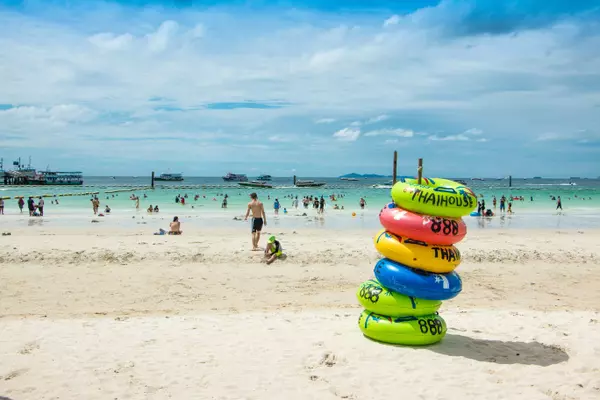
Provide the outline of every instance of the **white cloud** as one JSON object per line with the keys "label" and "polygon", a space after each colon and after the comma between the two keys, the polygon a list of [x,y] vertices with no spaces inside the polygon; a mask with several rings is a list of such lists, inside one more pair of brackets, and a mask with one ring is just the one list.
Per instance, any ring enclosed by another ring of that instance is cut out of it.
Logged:
{"label": "white cloud", "polygon": [[317,52],[310,57],[308,64],[308,68],[315,70],[320,71],[329,69],[339,64],[342,60],[346,53],[345,49],[339,48],[323,51]]}
{"label": "white cloud", "polygon": [[269,141],[273,142],[284,143],[288,143],[293,141],[293,138],[292,138],[288,136],[273,135],[268,138]]}
{"label": "white cloud", "polygon": [[353,128],[347,127],[335,132],[332,137],[339,139],[337,140],[346,141],[356,141],[360,135],[360,131],[361,132],[359,128]]}
{"label": "white cloud", "polygon": [[405,129],[397,128],[399,129],[386,129],[374,130],[366,132],[363,136],[380,136],[384,135],[391,136],[395,136],[407,138],[413,137],[416,133],[414,131]]}
{"label": "white cloud", "polygon": [[120,35],[116,35],[112,33],[101,33],[90,36],[88,39],[91,43],[100,48],[108,50],[123,50],[130,46],[133,40],[133,36],[131,34],[127,33]]}
{"label": "white cloud", "polygon": [[357,127],[362,125],[361,121],[355,121],[351,123],[350,122],[350,126]]}
{"label": "white cloud", "polygon": [[546,132],[539,135],[538,134],[537,140],[540,141],[555,140],[559,140],[563,138],[558,134],[553,132]]}
{"label": "white cloud", "polygon": [[205,33],[205,30],[204,25],[200,24],[196,24],[189,32],[190,35],[194,38],[200,38],[204,37]]}
{"label": "white cloud", "polygon": [[[296,138],[310,130],[319,155],[331,153],[331,133],[342,126],[324,124],[359,120],[366,124],[384,121],[385,116],[404,125],[439,133],[430,140],[504,139],[517,149],[504,156],[527,157],[525,144],[537,138],[548,141],[542,148],[578,142],[597,142],[600,123],[598,76],[600,69],[600,27],[575,17],[509,34],[451,35],[448,30],[466,27],[433,20],[431,12],[452,14],[454,3],[389,18],[382,28],[383,17],[359,13],[335,15],[316,11],[285,20],[280,13],[254,13],[234,8],[205,10],[166,8],[158,12],[101,3],[92,11],[78,11],[76,20],[59,24],[45,13],[30,13],[4,8],[0,9],[0,104],[0,139],[0,144],[24,142],[43,131],[58,137],[47,143],[48,148],[84,151],[112,140],[111,148],[149,160],[159,159],[168,149],[204,155],[202,163],[217,159],[216,153],[227,154],[227,161],[245,159],[245,153],[228,153],[226,142],[252,140],[240,133],[260,132],[270,146],[288,134]],[[377,162],[376,145],[395,139],[418,150],[432,133],[414,132],[411,140],[402,140],[410,130],[383,129],[367,131],[364,136],[382,136],[382,140],[360,140],[366,162]],[[260,109],[206,109],[210,103],[238,103],[250,101],[285,102],[282,108]],[[297,139],[288,144],[282,141],[272,159],[291,160],[306,148]],[[572,165],[590,169],[595,160],[573,156]],[[336,155],[336,165],[348,165],[358,154]],[[361,130],[345,124],[344,139],[362,135]],[[89,164],[96,167],[103,154],[90,155]],[[556,168],[552,162],[543,161],[545,168]],[[7,104],[18,106],[3,111]],[[565,143],[552,143],[561,137]]]}
{"label": "white cloud", "polygon": [[327,124],[331,123],[336,122],[336,119],[332,118],[321,118],[314,121],[317,124]]}
{"label": "white cloud", "polygon": [[386,144],[395,144],[399,143],[399,140],[397,139],[387,139],[383,142]]}
{"label": "white cloud", "polygon": [[366,121],[365,124],[370,124],[384,121],[390,118],[388,117],[390,116],[384,114],[374,117],[371,118]]}
{"label": "white cloud", "polygon": [[86,122],[91,120],[98,115],[95,111],[83,106],[71,104],[63,104],[50,107],[20,106],[4,110],[0,110],[0,121],[9,124],[12,122],[17,124],[30,122],[53,123],[65,123]]}
{"label": "white cloud", "polygon": [[436,134],[428,136],[428,139],[432,141],[469,141],[473,139],[477,142],[486,142],[489,140],[486,138],[480,137],[476,139],[472,137],[475,136],[477,137],[484,133],[481,129],[472,128],[467,130],[460,134],[450,135],[445,136]]}
{"label": "white cloud", "polygon": [[574,131],[565,133],[550,132],[546,132],[541,134],[537,136],[536,141],[570,141],[580,143],[588,143],[594,141],[600,141],[600,131],[595,131],[587,129],[579,129]]}
{"label": "white cloud", "polygon": [[385,20],[383,24],[383,27],[389,27],[387,26],[397,25],[400,21],[400,17],[397,15],[392,15],[392,16]]}
{"label": "white cloud", "polygon": [[429,140],[436,141],[469,141],[470,139],[469,137],[463,134],[459,134],[455,135],[443,136],[434,135],[428,136]]}
{"label": "white cloud", "polygon": [[179,26],[177,22],[171,20],[167,20],[162,23],[156,31],[152,33],[147,35],[148,47],[151,51],[156,52],[161,52],[165,50],[169,44],[169,42],[176,33]]}

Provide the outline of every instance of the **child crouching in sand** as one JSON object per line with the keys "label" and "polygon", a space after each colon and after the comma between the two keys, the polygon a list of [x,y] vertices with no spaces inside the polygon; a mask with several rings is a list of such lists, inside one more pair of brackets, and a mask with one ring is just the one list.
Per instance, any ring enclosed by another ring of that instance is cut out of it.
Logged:
{"label": "child crouching in sand", "polygon": [[268,240],[268,242],[264,252],[267,264],[271,264],[278,258],[282,255],[282,248],[280,242],[276,240],[275,236],[271,236]]}

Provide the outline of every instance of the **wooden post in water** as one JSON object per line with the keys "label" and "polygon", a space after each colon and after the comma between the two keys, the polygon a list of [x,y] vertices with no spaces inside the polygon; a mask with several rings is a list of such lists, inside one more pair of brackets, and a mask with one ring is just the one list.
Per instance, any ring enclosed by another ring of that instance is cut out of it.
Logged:
{"label": "wooden post in water", "polygon": [[397,151],[394,151],[393,164],[393,181],[392,179],[393,184],[395,184],[397,180]]}
{"label": "wooden post in water", "polygon": [[154,189],[155,185],[155,173],[156,172],[152,171],[151,178],[151,188]]}
{"label": "wooden post in water", "polygon": [[424,159],[420,158],[418,160],[418,184],[421,184],[422,176],[423,164],[423,160]]}
{"label": "wooden post in water", "polygon": [[512,187],[512,177],[513,176],[509,175],[509,187]]}

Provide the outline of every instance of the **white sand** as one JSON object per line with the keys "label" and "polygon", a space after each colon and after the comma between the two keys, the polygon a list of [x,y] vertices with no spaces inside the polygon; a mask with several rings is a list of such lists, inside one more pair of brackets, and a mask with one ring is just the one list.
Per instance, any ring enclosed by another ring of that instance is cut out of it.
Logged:
{"label": "white sand", "polygon": [[514,312],[483,310],[472,310],[463,313],[447,312],[445,316],[452,328],[442,344],[425,348],[406,348],[383,345],[364,338],[356,326],[356,312],[321,311],[200,315],[181,317],[92,318],[57,320],[24,319],[3,321],[1,378],[4,394],[14,399],[163,399],[167,398],[188,399],[337,399],[407,398],[416,399],[468,398],[502,399],[511,398],[536,399],[597,399],[600,392],[600,343],[600,325],[597,314],[586,312]]}
{"label": "white sand", "polygon": [[440,344],[424,348],[395,347],[376,343],[364,338],[356,325],[360,309],[353,295],[359,283],[371,277],[377,255],[371,242],[372,231],[272,231],[279,236],[289,257],[270,266],[260,263],[260,253],[250,252],[248,231],[187,231],[183,237],[153,236],[144,231],[111,231],[93,226],[84,230],[50,230],[38,227],[11,229],[12,236],[0,237],[0,395],[15,400],[42,399],[353,399],[395,398],[418,399],[474,398],[497,399],[600,399],[600,251],[598,231],[478,231],[459,245],[464,261],[458,270],[464,280],[463,294],[443,305],[441,312],[449,325],[449,334]]}

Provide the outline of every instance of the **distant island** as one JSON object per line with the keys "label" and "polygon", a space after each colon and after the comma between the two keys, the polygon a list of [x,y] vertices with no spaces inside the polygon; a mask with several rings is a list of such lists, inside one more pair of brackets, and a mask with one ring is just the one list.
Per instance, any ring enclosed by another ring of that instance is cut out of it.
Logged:
{"label": "distant island", "polygon": [[338,178],[387,178],[391,177],[391,175],[387,175],[371,174],[365,174],[352,173],[344,175],[343,175]]}

